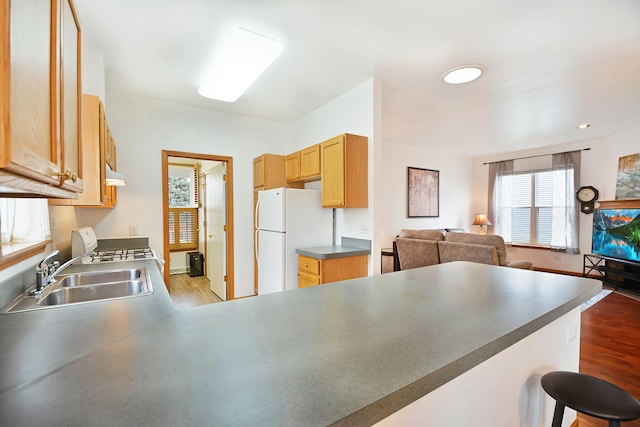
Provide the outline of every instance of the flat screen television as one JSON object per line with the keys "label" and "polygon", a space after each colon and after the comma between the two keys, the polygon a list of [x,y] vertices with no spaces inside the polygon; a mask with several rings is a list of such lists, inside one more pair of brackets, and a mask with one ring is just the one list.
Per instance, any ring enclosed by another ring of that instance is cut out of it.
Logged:
{"label": "flat screen television", "polygon": [[640,208],[633,208],[631,209],[598,209],[594,211],[592,239],[592,253],[630,261],[640,262]]}

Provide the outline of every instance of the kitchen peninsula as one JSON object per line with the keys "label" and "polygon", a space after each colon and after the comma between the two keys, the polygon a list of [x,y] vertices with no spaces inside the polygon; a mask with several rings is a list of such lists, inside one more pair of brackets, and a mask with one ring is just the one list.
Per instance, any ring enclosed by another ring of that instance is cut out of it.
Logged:
{"label": "kitchen peninsula", "polygon": [[[600,292],[600,282],[590,279],[461,262],[457,262],[270,294],[185,310],[167,310],[168,296],[161,282],[153,284],[157,292],[146,297],[0,316],[0,419],[8,425],[103,425],[116,426],[257,425],[296,426],[396,424],[501,426],[534,425],[521,421],[541,413],[528,402],[544,402],[537,378],[548,370],[577,368],[580,304]],[[496,361],[500,363],[490,380],[478,384],[478,373]],[[492,403],[480,409],[475,401]],[[421,422],[411,418],[422,412]]]}

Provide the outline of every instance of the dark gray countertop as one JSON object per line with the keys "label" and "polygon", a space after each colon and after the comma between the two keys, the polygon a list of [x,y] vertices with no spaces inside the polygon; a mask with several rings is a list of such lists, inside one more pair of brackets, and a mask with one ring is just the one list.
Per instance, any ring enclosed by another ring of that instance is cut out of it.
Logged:
{"label": "dark gray countertop", "polygon": [[8,425],[106,425],[110,426],[255,425],[299,426],[304,425],[368,425],[383,418],[461,374],[566,313],[599,292],[601,285],[595,280],[486,265],[457,262],[254,297],[186,310],[171,311],[165,303],[146,297],[118,301],[0,316],[0,419]]}
{"label": "dark gray countertop", "polygon": [[300,248],[296,249],[296,253],[313,258],[320,259],[327,259],[363,255],[367,255],[371,253],[370,249],[366,249],[341,245],[334,245],[332,246],[327,246],[307,248]]}

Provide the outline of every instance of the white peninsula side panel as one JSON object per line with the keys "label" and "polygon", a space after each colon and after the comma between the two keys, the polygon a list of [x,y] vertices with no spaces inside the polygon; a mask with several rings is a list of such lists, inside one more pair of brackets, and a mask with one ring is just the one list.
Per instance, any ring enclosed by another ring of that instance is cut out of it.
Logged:
{"label": "white peninsula side panel", "polygon": [[[374,425],[380,427],[437,426],[512,427],[538,427],[551,425],[555,401],[546,394],[540,384],[540,377],[550,371],[561,370],[578,372],[579,363],[580,311],[578,307],[506,349]],[[569,427],[576,418],[576,411],[566,407],[562,427]]]}

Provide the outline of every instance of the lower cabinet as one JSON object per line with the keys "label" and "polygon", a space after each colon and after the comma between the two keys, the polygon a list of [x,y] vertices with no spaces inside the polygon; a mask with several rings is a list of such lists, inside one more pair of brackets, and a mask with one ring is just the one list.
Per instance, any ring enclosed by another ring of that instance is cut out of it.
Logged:
{"label": "lower cabinet", "polygon": [[368,255],[351,256],[336,258],[318,259],[302,255],[298,255],[298,287],[301,288],[356,278],[368,276]]}

